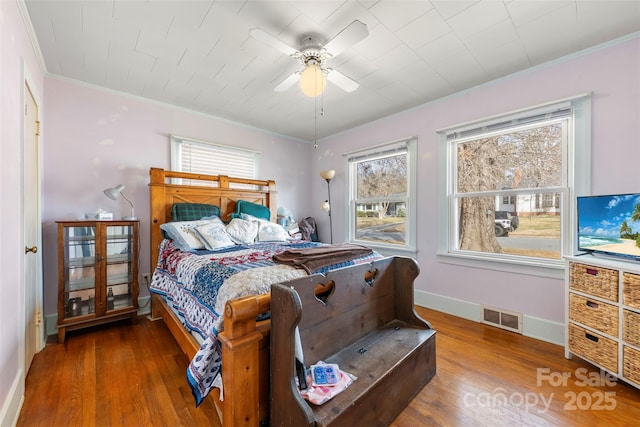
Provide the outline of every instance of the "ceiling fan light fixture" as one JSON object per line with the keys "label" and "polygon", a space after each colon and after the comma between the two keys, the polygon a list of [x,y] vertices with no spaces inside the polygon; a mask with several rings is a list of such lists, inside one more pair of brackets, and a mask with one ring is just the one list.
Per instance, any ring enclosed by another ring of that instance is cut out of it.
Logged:
{"label": "ceiling fan light fixture", "polygon": [[318,64],[308,64],[307,66],[300,76],[300,86],[303,93],[307,96],[312,97],[316,97],[323,93],[326,85],[326,78],[324,73]]}

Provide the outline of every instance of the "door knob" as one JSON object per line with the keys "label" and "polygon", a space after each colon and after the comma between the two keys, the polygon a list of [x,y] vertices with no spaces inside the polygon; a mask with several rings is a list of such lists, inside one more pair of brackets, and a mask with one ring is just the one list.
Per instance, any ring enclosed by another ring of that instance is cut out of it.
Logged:
{"label": "door knob", "polygon": [[37,246],[32,246],[34,247],[29,248],[25,246],[25,254],[29,253],[30,252],[36,254],[38,249]]}

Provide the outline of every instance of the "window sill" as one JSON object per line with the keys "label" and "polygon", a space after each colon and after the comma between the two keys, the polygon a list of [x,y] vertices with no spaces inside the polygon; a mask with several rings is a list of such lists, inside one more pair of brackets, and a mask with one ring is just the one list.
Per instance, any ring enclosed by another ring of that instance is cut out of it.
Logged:
{"label": "window sill", "polygon": [[417,254],[417,250],[415,248],[401,247],[395,245],[391,245],[377,244],[372,242],[366,241],[359,241],[351,241],[352,244],[356,244],[366,246],[371,248],[375,251],[379,253],[384,256],[401,256],[413,258],[416,258]]}
{"label": "window sill", "polygon": [[537,259],[523,257],[513,258],[493,257],[489,254],[469,254],[441,252],[437,252],[437,258],[439,262],[464,266],[519,274],[523,274],[564,280],[565,276],[565,264],[563,260],[555,260],[541,261]]}

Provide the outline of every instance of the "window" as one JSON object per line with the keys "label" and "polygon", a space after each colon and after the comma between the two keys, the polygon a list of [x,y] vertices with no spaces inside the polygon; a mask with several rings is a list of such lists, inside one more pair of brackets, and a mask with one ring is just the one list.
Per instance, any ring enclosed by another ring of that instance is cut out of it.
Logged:
{"label": "window", "polygon": [[350,191],[349,192],[349,240],[372,246],[384,246],[398,250],[415,250],[415,224],[416,140],[413,138],[375,147],[369,150],[347,154]]}
{"label": "window", "polygon": [[515,201],[515,197],[513,196],[504,196],[503,199],[503,205],[514,205]]}
{"label": "window", "polygon": [[212,175],[224,175],[241,178],[256,179],[259,153],[245,149],[189,139],[171,135],[171,162],[172,170],[184,172],[197,173]]}
{"label": "window", "polygon": [[587,194],[589,190],[590,140],[590,103],[588,95],[441,131],[441,160],[445,186],[441,190],[440,200],[443,205],[440,223],[439,254],[478,260],[483,264],[490,262],[504,262],[512,264],[526,264],[541,267],[562,267],[562,256],[574,249],[572,226],[575,222],[575,215],[570,198],[574,194]]}

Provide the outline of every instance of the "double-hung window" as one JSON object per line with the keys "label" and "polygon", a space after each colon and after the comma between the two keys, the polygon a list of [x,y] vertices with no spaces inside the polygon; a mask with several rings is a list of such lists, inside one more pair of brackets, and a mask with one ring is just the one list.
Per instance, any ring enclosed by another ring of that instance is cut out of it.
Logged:
{"label": "double-hung window", "polygon": [[241,178],[255,179],[258,173],[259,153],[251,150],[208,142],[195,140],[172,135],[170,139],[171,143],[171,164],[172,170],[177,171],[213,175],[224,175]]}
{"label": "double-hung window", "polygon": [[577,194],[588,194],[590,185],[590,96],[585,96],[536,107],[440,131],[440,171],[443,185],[440,190],[439,253],[445,261],[496,268],[497,263],[502,263],[504,269],[518,271],[517,265],[526,265],[535,269],[562,268],[562,256],[571,253],[574,248],[575,209],[572,208]]}
{"label": "double-hung window", "polygon": [[408,138],[346,155],[348,166],[349,188],[349,209],[348,213],[349,227],[349,241],[362,243],[370,246],[385,247],[394,250],[402,250],[415,251],[416,169],[416,138]]}

